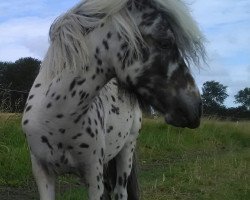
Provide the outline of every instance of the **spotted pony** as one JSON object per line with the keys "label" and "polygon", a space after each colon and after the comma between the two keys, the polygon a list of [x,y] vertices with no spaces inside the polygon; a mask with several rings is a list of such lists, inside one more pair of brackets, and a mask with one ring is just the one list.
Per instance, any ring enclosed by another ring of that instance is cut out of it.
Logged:
{"label": "spotted pony", "polygon": [[[193,63],[199,67],[199,60],[205,58],[204,40],[203,36],[185,4],[180,1],[172,0],[87,0],[81,2],[70,10],[56,19],[50,29],[50,45],[41,66],[40,71],[30,91],[22,121],[22,126],[27,138],[31,156],[33,174],[36,180],[41,200],[55,200],[55,181],[57,176],[66,173],[73,173],[82,178],[88,191],[89,200],[97,200],[104,199],[104,168],[111,160],[115,160],[116,171],[113,192],[115,200],[128,200],[127,186],[133,164],[133,155],[140,130],[142,117],[140,108],[141,102],[152,106],[163,114],[167,123],[180,127],[195,128],[199,126],[201,114],[201,98],[189,67]],[[107,177],[115,175],[111,171]]]}

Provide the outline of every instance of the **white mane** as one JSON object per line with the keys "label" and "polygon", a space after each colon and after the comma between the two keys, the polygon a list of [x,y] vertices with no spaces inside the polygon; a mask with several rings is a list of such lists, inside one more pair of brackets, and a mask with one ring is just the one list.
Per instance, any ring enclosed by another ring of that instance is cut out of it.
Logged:
{"label": "white mane", "polygon": [[[128,42],[131,49],[140,57],[140,49],[139,44],[143,43],[143,39],[137,26],[126,6],[129,0],[87,0],[81,2],[73,8],[55,20],[50,29],[50,46],[41,67],[49,65],[49,72],[50,76],[61,73],[61,71],[65,69],[74,70],[84,70],[84,66],[89,65],[89,52],[85,40],[86,34],[97,26],[110,19],[116,29],[124,39]],[[185,4],[178,0],[153,0],[158,3],[160,9],[165,11],[169,17],[169,22],[174,32],[179,49],[185,60],[197,63],[200,55],[204,59],[205,53],[203,42],[203,36],[200,31],[195,22],[192,18],[188,9]]]}

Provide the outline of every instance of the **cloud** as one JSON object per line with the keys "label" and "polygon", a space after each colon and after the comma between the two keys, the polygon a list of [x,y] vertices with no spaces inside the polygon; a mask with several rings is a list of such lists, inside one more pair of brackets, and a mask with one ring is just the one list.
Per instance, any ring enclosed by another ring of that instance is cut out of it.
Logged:
{"label": "cloud", "polygon": [[38,58],[42,58],[48,46],[48,32],[50,25],[52,22],[54,17],[43,18],[37,17],[26,17],[22,18],[9,20],[5,22],[0,24],[0,39],[1,37],[0,46],[0,52],[5,52],[0,54],[0,60],[9,61],[13,61],[19,58],[17,57],[32,56]]}

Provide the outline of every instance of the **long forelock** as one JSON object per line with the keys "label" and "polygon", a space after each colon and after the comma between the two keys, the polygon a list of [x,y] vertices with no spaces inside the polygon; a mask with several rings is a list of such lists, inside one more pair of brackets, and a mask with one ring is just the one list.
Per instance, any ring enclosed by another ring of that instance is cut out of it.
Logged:
{"label": "long forelock", "polygon": [[196,22],[191,15],[190,11],[186,4],[179,0],[155,0],[156,4],[158,5],[158,9],[163,10],[166,15],[168,19],[167,19],[172,29],[175,36],[177,46],[183,58],[189,65],[194,64],[199,67],[201,61],[206,62],[206,51],[204,45],[206,40]]}

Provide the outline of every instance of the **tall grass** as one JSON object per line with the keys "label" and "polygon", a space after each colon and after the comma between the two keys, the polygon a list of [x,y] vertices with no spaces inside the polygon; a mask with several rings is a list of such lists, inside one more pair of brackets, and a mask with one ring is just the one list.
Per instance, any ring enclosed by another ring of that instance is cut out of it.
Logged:
{"label": "tall grass", "polygon": [[[194,199],[200,200],[205,199],[209,200],[213,199],[218,200],[250,200],[250,122],[239,122],[239,123],[214,120],[204,120],[199,128],[195,130],[185,129],[180,129],[168,126],[160,119],[145,119],[143,122],[143,127],[138,141],[139,175],[142,199],[149,200],[153,199],[158,200],[168,200],[181,199],[185,200]],[[37,192],[31,172],[28,150],[25,140],[20,127],[20,116],[10,116],[6,114],[0,117],[0,200],[8,194],[2,194],[5,190],[1,188],[11,188],[12,191],[19,191],[17,187],[22,188],[23,195],[26,195],[26,200],[37,198]],[[78,180],[68,176],[60,179],[58,183],[58,193],[60,193],[57,198],[61,200],[82,199],[85,193],[78,184]]]}

